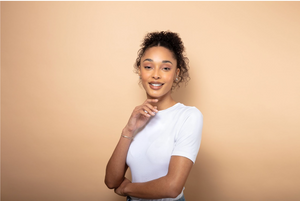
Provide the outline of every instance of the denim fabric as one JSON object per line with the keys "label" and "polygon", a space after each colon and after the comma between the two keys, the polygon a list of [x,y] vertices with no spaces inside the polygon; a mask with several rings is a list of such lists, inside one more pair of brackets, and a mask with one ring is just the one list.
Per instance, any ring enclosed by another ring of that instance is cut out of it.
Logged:
{"label": "denim fabric", "polygon": [[183,196],[178,200],[176,201],[185,201],[185,197]]}
{"label": "denim fabric", "polygon": [[[184,195],[178,200],[175,201],[186,201]],[[128,196],[127,195],[126,201],[132,201],[132,199]]]}

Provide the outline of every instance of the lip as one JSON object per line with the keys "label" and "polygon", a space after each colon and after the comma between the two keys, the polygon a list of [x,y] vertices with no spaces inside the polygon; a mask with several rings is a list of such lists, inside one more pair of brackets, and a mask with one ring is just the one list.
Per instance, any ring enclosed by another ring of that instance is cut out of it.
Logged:
{"label": "lip", "polygon": [[[149,82],[149,84],[150,88],[154,90],[158,90],[162,88],[164,84],[165,83],[157,82]],[[154,86],[151,84],[161,84],[161,86]]]}

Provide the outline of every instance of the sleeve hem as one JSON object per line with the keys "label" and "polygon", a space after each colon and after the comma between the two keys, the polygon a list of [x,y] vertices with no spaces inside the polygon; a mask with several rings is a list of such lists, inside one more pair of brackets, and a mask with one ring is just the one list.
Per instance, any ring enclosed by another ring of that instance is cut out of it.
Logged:
{"label": "sleeve hem", "polygon": [[170,156],[179,156],[184,157],[190,160],[195,164],[196,158],[189,156],[188,156],[184,154],[174,153]]}

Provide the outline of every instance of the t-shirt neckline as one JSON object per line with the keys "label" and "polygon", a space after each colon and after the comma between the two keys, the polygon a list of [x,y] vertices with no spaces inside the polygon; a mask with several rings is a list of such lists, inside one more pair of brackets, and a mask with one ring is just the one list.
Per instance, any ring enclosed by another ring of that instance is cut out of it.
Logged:
{"label": "t-shirt neckline", "polygon": [[159,110],[157,114],[162,113],[164,113],[172,110],[176,108],[176,107],[182,103],[178,102],[172,106],[168,108],[163,110]]}

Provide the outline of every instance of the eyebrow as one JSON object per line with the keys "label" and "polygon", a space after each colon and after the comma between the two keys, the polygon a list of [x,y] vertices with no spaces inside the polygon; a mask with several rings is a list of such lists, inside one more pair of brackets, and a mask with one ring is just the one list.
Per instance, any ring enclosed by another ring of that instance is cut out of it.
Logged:
{"label": "eyebrow", "polygon": [[[171,63],[172,65],[172,62],[168,60],[163,60],[162,63]],[[153,60],[151,59],[146,59],[142,62],[148,61],[153,62]]]}

